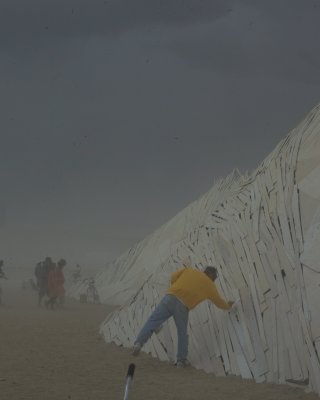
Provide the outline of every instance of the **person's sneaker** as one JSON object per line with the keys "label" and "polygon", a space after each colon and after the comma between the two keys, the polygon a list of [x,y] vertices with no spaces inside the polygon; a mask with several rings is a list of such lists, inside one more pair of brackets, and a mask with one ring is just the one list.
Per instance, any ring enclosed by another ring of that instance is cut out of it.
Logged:
{"label": "person's sneaker", "polygon": [[185,360],[181,360],[177,361],[176,366],[178,368],[183,368],[187,367],[191,365],[189,361],[186,358]]}
{"label": "person's sneaker", "polygon": [[133,347],[132,354],[134,356],[138,356],[140,353],[142,346],[141,347],[140,343],[135,343]]}

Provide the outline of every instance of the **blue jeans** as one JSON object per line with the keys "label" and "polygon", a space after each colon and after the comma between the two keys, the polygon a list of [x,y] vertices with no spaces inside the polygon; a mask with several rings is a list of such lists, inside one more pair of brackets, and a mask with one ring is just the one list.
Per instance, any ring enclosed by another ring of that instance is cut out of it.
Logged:
{"label": "blue jeans", "polygon": [[142,346],[148,341],[154,331],[161,326],[161,324],[172,316],[173,316],[177,330],[178,338],[178,344],[177,361],[187,359],[188,349],[188,337],[187,330],[189,309],[176,297],[167,293],[163,298],[146,322],[136,339],[134,344],[138,343]]}

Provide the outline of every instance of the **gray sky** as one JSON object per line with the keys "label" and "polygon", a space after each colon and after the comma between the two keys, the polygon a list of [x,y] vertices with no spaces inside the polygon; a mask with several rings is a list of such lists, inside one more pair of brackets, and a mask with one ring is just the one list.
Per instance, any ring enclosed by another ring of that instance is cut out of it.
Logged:
{"label": "gray sky", "polygon": [[1,114],[0,179],[1,185],[0,208],[0,255],[8,266],[30,266],[46,256],[65,257],[71,267],[76,263],[94,267],[105,264],[174,216],[178,212],[213,186],[215,179],[226,175],[237,167],[243,172],[255,168],[320,99],[320,0],[178,0],[0,0],[0,98]]}

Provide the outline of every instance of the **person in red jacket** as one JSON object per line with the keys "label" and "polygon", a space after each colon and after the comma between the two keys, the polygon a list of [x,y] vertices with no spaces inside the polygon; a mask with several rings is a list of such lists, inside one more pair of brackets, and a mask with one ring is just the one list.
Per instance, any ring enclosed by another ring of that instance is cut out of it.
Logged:
{"label": "person in red jacket", "polygon": [[56,305],[57,300],[59,300],[59,306],[63,307],[65,297],[64,282],[64,278],[63,269],[67,262],[63,259],[60,259],[57,264],[53,263],[51,264],[50,269],[48,275],[48,293],[49,299],[46,303],[46,307],[49,308],[54,309]]}

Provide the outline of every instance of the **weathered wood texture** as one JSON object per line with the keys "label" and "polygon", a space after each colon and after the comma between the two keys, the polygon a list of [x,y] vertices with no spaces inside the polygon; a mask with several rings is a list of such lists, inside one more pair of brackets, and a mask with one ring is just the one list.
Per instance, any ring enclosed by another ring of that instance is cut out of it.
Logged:
{"label": "weathered wood texture", "polygon": [[[220,292],[228,299],[239,299],[232,312],[224,312],[205,302],[190,313],[189,331],[190,339],[189,359],[193,366],[220,376],[231,374],[254,379],[258,382],[264,381],[282,383],[294,382],[304,388],[320,393],[320,365],[319,361],[320,339],[320,188],[320,106],[318,106],[287,136],[250,176],[241,176],[237,171],[217,182],[210,191],[182,211],[169,222],[125,253],[96,278],[100,296],[104,302],[122,305],[120,309],[108,317],[101,328],[106,341],[132,347],[135,336],[167,288],[171,274],[187,260],[200,269],[208,265],[216,265],[219,269],[219,278],[217,282]],[[143,350],[162,360],[174,360],[177,341],[174,323],[170,320],[159,333],[154,335]]]}

